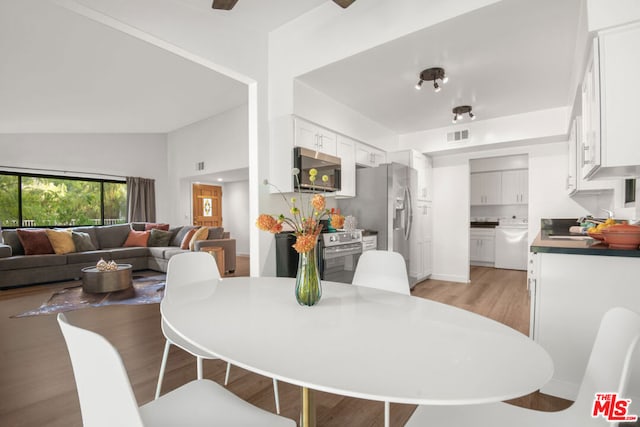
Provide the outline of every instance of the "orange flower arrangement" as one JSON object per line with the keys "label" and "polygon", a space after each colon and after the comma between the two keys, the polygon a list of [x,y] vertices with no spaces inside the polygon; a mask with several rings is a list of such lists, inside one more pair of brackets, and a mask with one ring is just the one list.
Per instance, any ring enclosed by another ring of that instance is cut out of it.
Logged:
{"label": "orange flower arrangement", "polygon": [[[282,214],[278,215],[262,214],[257,218],[256,225],[260,230],[267,231],[275,234],[283,231],[283,224],[287,224],[293,229],[296,236],[296,241],[293,247],[298,253],[305,253],[314,248],[318,236],[321,231],[322,227],[320,220],[328,216],[330,212],[326,207],[325,197],[320,194],[316,194],[305,201],[301,191],[298,179],[299,170],[295,167],[292,172],[298,182],[298,192],[300,201],[295,197],[288,199],[278,190],[289,207],[289,211],[292,216],[288,217]],[[312,183],[317,179],[317,170],[312,168],[309,172],[309,178]],[[326,182],[328,178],[325,174],[321,179]],[[266,181],[267,184],[272,185]]]}

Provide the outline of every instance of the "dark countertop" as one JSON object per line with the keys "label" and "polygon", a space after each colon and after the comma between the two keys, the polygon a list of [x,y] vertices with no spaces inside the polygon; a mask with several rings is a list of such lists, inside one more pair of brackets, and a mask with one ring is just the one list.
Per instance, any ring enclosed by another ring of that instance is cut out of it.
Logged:
{"label": "dark countertop", "polygon": [[551,253],[606,256],[631,257],[640,257],[640,250],[611,249],[605,244],[597,240],[590,238],[583,239],[580,235],[572,234],[568,232],[568,227],[572,225],[577,225],[577,220],[555,220],[543,219],[541,225],[541,231],[531,245],[530,251],[534,253]]}
{"label": "dark countertop", "polygon": [[376,235],[377,237],[378,232],[375,230],[369,230],[365,229],[361,231],[363,232],[362,233],[363,237],[366,236],[372,236]]}
{"label": "dark countertop", "polygon": [[494,228],[498,226],[500,222],[479,222],[471,221],[470,223],[470,227],[473,228]]}

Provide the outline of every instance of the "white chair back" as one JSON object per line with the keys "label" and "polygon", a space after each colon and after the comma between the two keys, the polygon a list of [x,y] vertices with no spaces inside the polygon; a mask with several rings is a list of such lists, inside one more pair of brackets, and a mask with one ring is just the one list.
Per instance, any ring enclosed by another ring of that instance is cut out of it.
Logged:
{"label": "white chair back", "polygon": [[[618,307],[611,309],[603,316],[581,384],[576,401],[567,411],[577,412],[576,419],[584,418],[584,414],[591,414],[596,393],[618,393],[619,398],[625,397],[634,351],[640,351],[636,349],[640,336],[640,315],[626,308]],[[602,425],[612,425],[609,421],[601,417]]]}
{"label": "white chair back", "polygon": [[391,251],[370,250],[372,251],[366,251],[361,255],[356,268],[352,284],[362,286],[395,292],[401,294],[410,295],[410,288],[407,273],[407,269],[405,261],[401,254]]}
{"label": "white chair back", "polygon": [[123,363],[116,349],[103,337],[93,332],[71,325],[64,314],[60,313],[57,318],[68,348],[75,378],[80,404],[83,423],[84,427],[143,426],[136,399]]}
{"label": "white chair back", "polygon": [[186,252],[172,256],[169,260],[167,267],[165,290],[165,297],[173,292],[179,292],[180,288],[196,282],[211,281],[213,285],[221,276],[214,257],[205,252]]}

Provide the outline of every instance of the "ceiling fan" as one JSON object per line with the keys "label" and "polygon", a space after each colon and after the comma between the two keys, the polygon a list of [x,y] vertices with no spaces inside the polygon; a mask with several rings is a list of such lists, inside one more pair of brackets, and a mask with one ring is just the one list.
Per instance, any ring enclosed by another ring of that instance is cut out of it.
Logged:
{"label": "ceiling fan", "polygon": [[[217,9],[226,10],[230,10],[234,7],[238,0],[213,0],[212,8]],[[343,8],[346,8],[352,4],[355,0],[332,0],[337,4]]]}

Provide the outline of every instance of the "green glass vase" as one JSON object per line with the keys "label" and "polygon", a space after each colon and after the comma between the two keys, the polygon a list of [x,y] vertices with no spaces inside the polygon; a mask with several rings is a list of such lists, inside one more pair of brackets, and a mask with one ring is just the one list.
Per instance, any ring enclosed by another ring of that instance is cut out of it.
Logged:
{"label": "green glass vase", "polygon": [[315,244],[313,249],[307,252],[299,254],[298,269],[297,268],[295,293],[296,299],[299,304],[305,306],[312,306],[319,302],[322,293],[318,265],[316,250]]}

